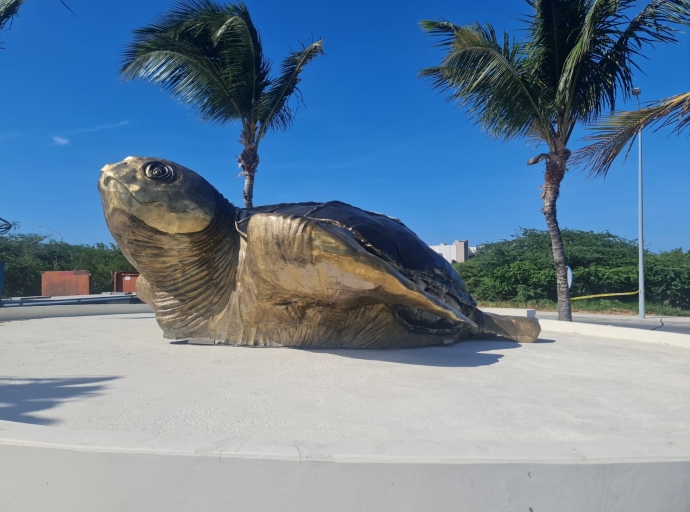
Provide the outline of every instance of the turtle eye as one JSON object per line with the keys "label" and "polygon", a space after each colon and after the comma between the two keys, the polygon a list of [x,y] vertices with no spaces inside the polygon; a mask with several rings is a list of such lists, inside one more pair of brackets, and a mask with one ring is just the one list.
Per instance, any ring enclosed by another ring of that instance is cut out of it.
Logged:
{"label": "turtle eye", "polygon": [[147,178],[155,181],[170,182],[176,180],[176,175],[171,166],[157,161],[146,163],[143,170]]}

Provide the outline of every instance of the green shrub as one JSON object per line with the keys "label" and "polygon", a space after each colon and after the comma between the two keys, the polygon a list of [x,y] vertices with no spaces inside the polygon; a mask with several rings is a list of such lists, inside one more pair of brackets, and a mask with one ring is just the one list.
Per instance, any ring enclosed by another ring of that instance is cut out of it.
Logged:
{"label": "green shrub", "polygon": [[[512,239],[486,245],[477,255],[465,263],[453,265],[467,285],[469,291],[479,301],[517,301],[521,302],[556,301],[556,277],[548,232],[531,229],[521,229]],[[636,242],[606,232],[598,233],[564,229],[562,233],[567,261],[573,270],[574,279],[570,295],[574,297],[597,294],[630,292],[638,290],[638,248]],[[659,253],[645,252],[646,297],[648,301],[676,308],[690,308],[690,251],[675,250]],[[637,302],[637,296],[619,297],[620,302]]]}

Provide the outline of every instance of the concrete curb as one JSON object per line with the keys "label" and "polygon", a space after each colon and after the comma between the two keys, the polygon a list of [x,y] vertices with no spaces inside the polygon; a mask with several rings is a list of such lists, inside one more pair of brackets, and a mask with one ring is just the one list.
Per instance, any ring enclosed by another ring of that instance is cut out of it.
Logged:
{"label": "concrete curb", "polygon": [[566,464],[635,463],[674,461],[690,461],[690,438],[686,438],[642,443],[623,441],[589,442],[565,441],[540,443],[532,442],[450,442],[446,443],[418,441],[378,442],[361,440],[321,441],[220,437],[106,431],[46,426],[0,420],[0,445],[26,446],[103,453],[144,453],[200,457],[252,459],[304,462],[316,461],[337,463],[396,464],[471,464],[529,462],[543,464],[557,463]]}
{"label": "concrete curb", "polygon": [[10,321],[60,317],[67,317],[90,316],[117,314],[148,313],[152,313],[151,307],[147,304],[93,304],[89,305],[70,305],[6,307],[0,308],[0,321]]}
{"label": "concrete curb", "polygon": [[666,512],[684,512],[690,504],[686,483],[690,476],[690,438],[670,439],[649,443],[588,443],[568,442],[546,443],[404,443],[281,441],[266,439],[214,438],[80,430],[0,421],[0,472],[3,476],[3,498],[17,510],[85,511],[98,510],[197,510],[200,502],[205,510],[283,510],[380,511],[449,510],[462,503],[470,510],[536,510],[630,512],[651,510],[662,501]]}
{"label": "concrete curb", "polygon": [[558,332],[585,335],[595,337],[601,337],[622,340],[671,345],[690,349],[690,335],[641,329],[594,324],[590,324],[582,322],[565,322],[556,320],[538,319],[543,331]]}
{"label": "concrete curb", "polygon": [[519,316],[523,317],[536,318],[536,309],[506,308],[479,308],[481,311],[491,313],[502,315],[513,316]]}

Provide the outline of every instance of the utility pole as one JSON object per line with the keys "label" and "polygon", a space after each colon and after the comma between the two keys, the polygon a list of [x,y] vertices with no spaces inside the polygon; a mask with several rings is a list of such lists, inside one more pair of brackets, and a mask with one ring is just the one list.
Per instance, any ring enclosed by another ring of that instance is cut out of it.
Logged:
{"label": "utility pole", "polygon": [[[644,258],[643,214],[643,181],[642,158],[642,130],[640,129],[638,133],[638,233],[639,255],[639,268],[638,272],[639,278],[639,318],[645,318],[645,301]],[[640,110],[640,102],[639,97],[641,93],[641,88],[633,88],[631,92],[636,97],[637,101],[638,111]]]}

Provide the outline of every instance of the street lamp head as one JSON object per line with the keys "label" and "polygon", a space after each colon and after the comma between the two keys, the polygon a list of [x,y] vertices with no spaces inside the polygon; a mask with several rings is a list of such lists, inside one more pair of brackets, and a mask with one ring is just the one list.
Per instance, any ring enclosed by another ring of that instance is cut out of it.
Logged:
{"label": "street lamp head", "polygon": [[641,93],[641,88],[632,88],[631,92],[633,96],[639,96]]}

